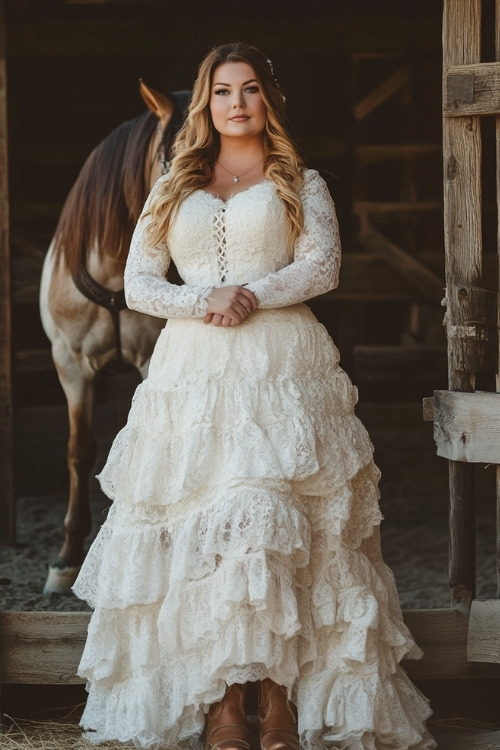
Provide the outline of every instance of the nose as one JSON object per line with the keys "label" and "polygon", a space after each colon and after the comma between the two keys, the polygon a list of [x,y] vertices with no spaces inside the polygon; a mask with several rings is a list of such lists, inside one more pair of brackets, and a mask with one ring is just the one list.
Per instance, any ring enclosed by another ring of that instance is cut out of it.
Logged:
{"label": "nose", "polygon": [[238,91],[236,91],[234,95],[234,98],[232,103],[232,107],[233,109],[237,109],[241,108],[245,106],[244,98],[242,92]]}

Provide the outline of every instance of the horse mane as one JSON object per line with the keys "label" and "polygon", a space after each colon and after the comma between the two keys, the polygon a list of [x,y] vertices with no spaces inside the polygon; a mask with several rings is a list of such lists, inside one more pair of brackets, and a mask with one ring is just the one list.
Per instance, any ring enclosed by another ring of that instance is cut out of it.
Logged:
{"label": "horse mane", "polygon": [[55,260],[64,262],[70,274],[76,275],[81,266],[86,264],[87,257],[91,249],[95,250],[101,259],[106,255],[125,260],[133,231],[146,199],[149,187],[144,168],[148,147],[158,123],[157,117],[152,112],[146,112],[117,127],[93,150],[85,162],[63,206],[54,235]]}

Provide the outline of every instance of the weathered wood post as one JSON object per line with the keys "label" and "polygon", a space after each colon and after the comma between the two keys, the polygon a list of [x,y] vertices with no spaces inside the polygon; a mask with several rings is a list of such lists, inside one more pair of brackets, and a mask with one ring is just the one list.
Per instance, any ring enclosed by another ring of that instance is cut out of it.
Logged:
{"label": "weathered wood post", "polygon": [[[499,169],[500,161],[500,117],[498,114],[495,119],[496,141],[496,188],[497,210],[497,251],[499,258],[498,270],[499,270],[498,288],[500,291],[500,173]],[[500,597],[500,464],[497,464],[496,469],[496,555],[497,585],[497,597]],[[495,0],[495,60],[500,63],[500,0]],[[497,304],[497,311],[498,358],[496,381],[496,391],[500,393],[500,304]]]}
{"label": "weathered wood post", "polygon": [[11,385],[11,333],[9,219],[7,129],[7,90],[4,1],[0,0],[0,539],[11,543],[14,539],[14,515],[12,465],[12,408]]}
{"label": "weathered wood post", "polygon": [[[447,310],[445,318],[448,342],[448,377],[450,391],[472,392],[475,385],[475,372],[470,366],[470,344],[469,333],[463,319],[461,302],[469,287],[480,287],[482,268],[481,192],[481,147],[479,116],[443,117],[444,201],[444,213],[446,300]],[[475,529],[474,466],[468,463],[450,460],[449,464],[450,588],[452,605],[468,610],[475,593]],[[443,15],[443,103],[449,99],[449,80],[447,75],[451,66],[480,63],[481,0],[444,0]]]}

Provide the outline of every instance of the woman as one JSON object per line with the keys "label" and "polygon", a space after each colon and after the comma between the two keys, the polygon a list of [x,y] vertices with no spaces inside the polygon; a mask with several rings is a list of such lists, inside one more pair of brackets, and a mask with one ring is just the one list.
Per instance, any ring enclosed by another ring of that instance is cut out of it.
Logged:
{"label": "woman", "polygon": [[[263,750],[295,750],[314,747],[398,749],[435,747],[423,724],[431,711],[397,663],[420,654],[402,620],[392,575],[380,558],[377,473],[368,436],[354,414],[356,390],[338,364],[338,353],[324,328],[302,302],[337,286],[340,250],[334,207],[325,184],[316,172],[305,169],[283,126],[285,103],[269,61],[257,49],[237,43],[212,49],[200,67],[187,120],[179,136],[170,172],[155,185],[135,230],[125,273],[126,298],[130,308],[169,319],[155,347],[147,380],[136,390],[127,425],[116,438],[99,480],[113,505],[82,569],[74,591],[95,608],[79,673],[89,681],[89,696],[82,722],[94,743],[114,738],[141,747],[206,746],[207,750],[248,750],[252,741],[248,718],[247,684],[258,683],[259,742]],[[172,256],[186,285],[173,287],[164,279]]]}

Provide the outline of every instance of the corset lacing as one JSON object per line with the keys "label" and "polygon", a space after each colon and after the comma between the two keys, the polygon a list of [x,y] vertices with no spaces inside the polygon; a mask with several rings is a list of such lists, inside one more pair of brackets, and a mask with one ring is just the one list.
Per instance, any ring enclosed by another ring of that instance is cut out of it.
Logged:
{"label": "corset lacing", "polygon": [[227,267],[226,244],[225,209],[225,205],[221,205],[214,214],[213,221],[214,232],[217,243],[217,257],[219,278],[221,282],[226,282],[228,267]]}

